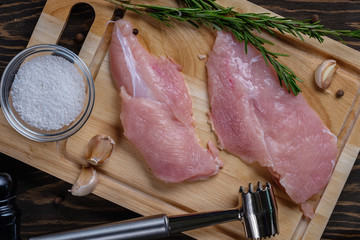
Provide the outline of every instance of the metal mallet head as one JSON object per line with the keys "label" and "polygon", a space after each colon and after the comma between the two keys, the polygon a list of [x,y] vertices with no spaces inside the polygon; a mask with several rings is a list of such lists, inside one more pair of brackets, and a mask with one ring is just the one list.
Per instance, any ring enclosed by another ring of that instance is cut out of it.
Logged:
{"label": "metal mallet head", "polygon": [[245,229],[246,237],[252,239],[260,239],[273,236],[279,232],[277,217],[277,206],[272,187],[268,182],[264,188],[259,182],[255,192],[252,184],[249,184],[249,189],[246,193],[243,187],[240,187],[239,207],[222,211],[218,211],[171,216],[169,217],[164,214],[153,216],[134,219],[81,229],[29,238],[29,240],[43,240],[47,239],[56,240],[80,240],[89,239],[96,240],[105,239],[118,240],[122,239],[126,240],[137,239],[158,239],[170,237],[173,234],[217,224],[233,221],[242,221]]}
{"label": "metal mallet head", "polygon": [[268,182],[264,188],[259,181],[257,188],[254,192],[254,187],[250,182],[248,192],[245,192],[243,187],[240,187],[239,193],[240,212],[245,231],[247,238],[254,239],[259,239],[273,236],[279,233],[278,221],[277,206],[272,187]]}

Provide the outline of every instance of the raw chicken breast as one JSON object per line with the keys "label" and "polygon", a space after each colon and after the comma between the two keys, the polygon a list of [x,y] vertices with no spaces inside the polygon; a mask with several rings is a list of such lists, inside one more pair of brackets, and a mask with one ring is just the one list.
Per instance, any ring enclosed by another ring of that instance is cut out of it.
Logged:
{"label": "raw chicken breast", "polygon": [[218,173],[219,168],[223,166],[219,158],[219,153],[216,147],[209,141],[209,149],[203,149],[199,144],[196,136],[192,114],[192,103],[178,65],[166,58],[153,56],[144,49],[133,34],[132,24],[124,20],[118,20],[115,24],[109,51],[111,71],[114,80],[121,93],[122,100],[120,117],[124,128],[124,134],[137,148],[141,152],[155,176],[166,182],[179,182],[187,180],[195,180],[207,178]]}
{"label": "raw chicken breast", "polygon": [[[207,61],[208,75],[208,89],[210,98],[211,110],[210,117],[221,147],[238,156],[245,162],[250,163],[257,161],[263,166],[268,167],[273,176],[284,189],[295,203],[304,203],[327,185],[335,164],[337,152],[337,139],[322,122],[318,115],[307,103],[301,94],[297,96],[290,94],[284,89],[280,87],[277,76],[273,68],[267,66],[260,52],[249,44],[247,55],[245,52],[244,43],[239,43],[232,34],[219,32],[215,43]],[[304,213],[308,216],[314,215],[307,204]]]}

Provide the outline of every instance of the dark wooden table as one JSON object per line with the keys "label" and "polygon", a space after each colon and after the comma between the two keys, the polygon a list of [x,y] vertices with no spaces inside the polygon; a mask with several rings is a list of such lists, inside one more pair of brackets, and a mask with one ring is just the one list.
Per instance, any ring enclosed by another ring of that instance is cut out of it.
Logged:
{"label": "dark wooden table", "polygon": [[[73,197],[68,191],[72,186],[65,182],[0,153],[0,172],[7,172],[13,175],[18,181],[18,193],[17,202],[22,211],[21,222],[21,239],[27,239],[29,235],[34,235],[110,222],[133,218],[139,215],[110,202],[91,194],[85,197]],[[324,25],[329,28],[338,29],[360,29],[360,0],[327,1],[309,0],[305,1],[297,0],[279,0],[275,1],[263,0],[251,0],[251,1],[283,16],[296,18],[301,20],[311,18],[314,14],[318,15]],[[20,51],[25,48],[45,3],[45,0],[0,0],[0,75],[9,61]],[[360,239],[360,157],[358,157],[323,235],[321,239]],[[81,42],[75,39],[76,33],[83,33],[91,19],[83,17],[89,15],[89,8],[80,5],[78,11],[75,11],[70,20],[70,25],[65,31],[59,44],[67,47],[76,52],[80,50]],[[352,48],[360,51],[360,40],[346,39]],[[189,239],[186,237],[180,236],[175,239]]]}

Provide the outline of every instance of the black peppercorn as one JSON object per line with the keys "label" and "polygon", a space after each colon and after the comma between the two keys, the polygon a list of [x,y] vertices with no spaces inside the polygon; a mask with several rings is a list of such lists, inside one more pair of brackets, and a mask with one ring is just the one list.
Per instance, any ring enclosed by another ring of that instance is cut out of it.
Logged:
{"label": "black peppercorn", "polygon": [[336,97],[339,98],[343,96],[344,95],[344,91],[342,90],[338,90],[336,93]]}
{"label": "black peppercorn", "polygon": [[315,23],[319,21],[320,19],[318,15],[317,14],[313,14],[315,15],[312,15],[311,20],[312,23]]}

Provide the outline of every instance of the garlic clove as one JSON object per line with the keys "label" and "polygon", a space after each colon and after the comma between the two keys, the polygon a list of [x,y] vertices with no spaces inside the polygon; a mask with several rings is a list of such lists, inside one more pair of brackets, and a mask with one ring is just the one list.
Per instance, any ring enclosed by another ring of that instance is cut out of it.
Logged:
{"label": "garlic clove", "polygon": [[321,88],[322,89],[327,89],[330,85],[332,81],[333,77],[334,74],[338,67],[336,61],[332,59],[328,59],[328,60],[323,61],[318,67],[315,72],[315,79],[317,86]]}
{"label": "garlic clove", "polygon": [[113,151],[115,144],[114,140],[109,136],[95,135],[89,142],[86,151],[85,156],[87,160],[90,164],[95,165],[95,166],[100,165],[107,161],[110,157]]}
{"label": "garlic clove", "polygon": [[98,180],[97,173],[95,169],[91,167],[82,167],[82,168],[78,177],[76,181],[73,185],[71,189],[71,191],[72,195],[77,196],[85,196],[91,193],[95,188],[98,182]]}

